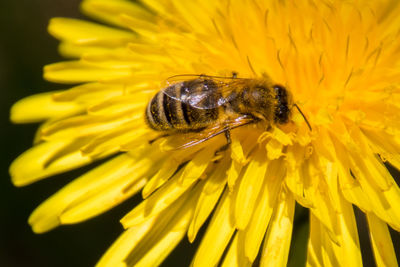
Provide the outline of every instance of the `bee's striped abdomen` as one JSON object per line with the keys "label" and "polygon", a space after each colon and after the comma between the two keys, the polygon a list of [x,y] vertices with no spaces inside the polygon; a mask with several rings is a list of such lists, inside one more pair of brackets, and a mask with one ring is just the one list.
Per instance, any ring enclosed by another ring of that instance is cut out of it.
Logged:
{"label": "bee's striped abdomen", "polygon": [[148,105],[146,111],[146,120],[151,128],[155,129],[156,130],[165,130],[170,128],[171,126],[168,121],[165,115],[163,104],[163,94],[159,91],[151,100]]}
{"label": "bee's striped abdomen", "polygon": [[[150,127],[155,130],[164,131],[195,131],[202,129],[215,122],[218,117],[218,108],[209,108],[210,104],[218,100],[220,97],[217,92],[217,88],[212,84],[197,80],[192,80],[172,85],[157,93],[148,104],[146,112],[146,119]],[[195,94],[200,95],[206,91],[203,90],[208,90],[206,97],[202,98],[196,105],[193,105],[187,100]]]}

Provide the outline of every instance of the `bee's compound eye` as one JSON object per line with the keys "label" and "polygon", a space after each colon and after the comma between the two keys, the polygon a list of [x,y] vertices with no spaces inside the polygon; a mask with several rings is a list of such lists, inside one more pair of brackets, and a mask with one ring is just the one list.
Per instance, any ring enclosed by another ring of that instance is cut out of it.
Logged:
{"label": "bee's compound eye", "polygon": [[281,85],[277,84],[273,86],[275,90],[279,90],[286,89]]}
{"label": "bee's compound eye", "polygon": [[273,88],[277,95],[277,97],[282,97],[280,96],[286,95],[286,88],[280,85],[274,85]]}

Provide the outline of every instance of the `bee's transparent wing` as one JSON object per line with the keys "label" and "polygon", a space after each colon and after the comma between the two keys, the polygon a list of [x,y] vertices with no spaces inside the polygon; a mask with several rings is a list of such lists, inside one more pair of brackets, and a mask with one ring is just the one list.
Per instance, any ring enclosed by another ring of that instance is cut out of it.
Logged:
{"label": "bee's transparent wing", "polygon": [[202,143],[208,140],[221,134],[239,127],[253,123],[257,120],[253,116],[244,115],[237,118],[225,121],[223,123],[207,128],[200,132],[196,133],[189,133],[175,134],[173,139],[170,142],[174,142],[169,145],[175,149],[183,149],[191,147]]}
{"label": "bee's transparent wing", "polygon": [[161,91],[169,97],[198,109],[214,109],[224,104],[229,100],[225,97],[232,94],[240,82],[243,82],[243,79],[224,78],[220,77],[216,78],[212,76],[189,76],[196,79],[177,81],[178,78],[188,78],[188,76],[175,76],[174,80],[175,82]]}
{"label": "bee's transparent wing", "polygon": [[249,78],[239,78],[235,76],[227,77],[229,76],[218,76],[202,74],[181,74],[177,75],[171,76],[170,77],[166,79],[167,84],[171,84],[184,81],[199,79],[207,79],[218,80],[228,82],[234,80],[246,80]]}
{"label": "bee's transparent wing", "polygon": [[214,81],[210,80],[198,79],[192,80],[184,81],[170,85],[170,86],[162,90],[162,91],[166,96],[190,106],[194,108],[201,109],[214,109],[223,104],[222,95],[218,91],[218,85]]}

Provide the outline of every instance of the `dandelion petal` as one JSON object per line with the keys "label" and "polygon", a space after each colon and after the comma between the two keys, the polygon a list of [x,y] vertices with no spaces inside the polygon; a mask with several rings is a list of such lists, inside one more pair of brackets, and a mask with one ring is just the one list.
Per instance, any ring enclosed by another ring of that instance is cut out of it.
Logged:
{"label": "dandelion petal", "polygon": [[285,192],[283,188],[280,194],[279,199],[279,203],[274,210],[274,214],[265,237],[264,245],[262,249],[261,262],[261,266],[284,266],[286,265],[289,252],[291,238],[293,225],[293,219],[295,203],[294,199],[291,193]]}
{"label": "dandelion petal", "polygon": [[[226,189],[217,207],[209,226],[207,227],[207,231],[201,242],[200,246],[197,251],[192,263],[193,267],[202,266],[212,266],[216,265],[219,261],[225,249],[235,230],[232,219],[233,197],[229,192]],[[211,247],[210,244],[214,244]]]}
{"label": "dandelion petal", "polygon": [[398,265],[390,234],[387,225],[375,215],[371,213],[367,213],[367,219],[370,231],[370,237],[375,258],[377,266],[396,266]]}

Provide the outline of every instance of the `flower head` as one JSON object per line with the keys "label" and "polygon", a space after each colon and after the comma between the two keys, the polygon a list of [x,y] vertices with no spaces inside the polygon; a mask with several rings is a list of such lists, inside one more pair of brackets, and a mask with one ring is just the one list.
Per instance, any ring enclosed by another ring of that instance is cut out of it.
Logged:
{"label": "flower head", "polygon": [[[193,261],[193,266],[213,266],[219,262],[227,266],[250,266],[259,254],[261,265],[281,266],[286,264],[292,235],[293,217],[296,202],[310,211],[310,229],[307,260],[310,265],[338,265],[361,266],[362,262],[353,205],[366,213],[375,259],[378,265],[398,265],[387,226],[400,231],[400,189],[384,164],[400,168],[399,105],[400,82],[399,3],[395,1],[267,1],[263,0],[203,1],[143,0],[139,3],[123,0],[84,0],[82,10],[90,16],[111,26],[73,19],[55,18],[49,24],[49,32],[61,41],[60,52],[71,60],[46,66],[44,77],[50,81],[76,85],[66,90],[31,96],[16,103],[11,112],[11,119],[18,123],[43,121],[35,139],[35,145],[15,160],[10,169],[13,181],[18,187],[78,167],[111,155],[116,156],[70,183],[38,207],[28,220],[35,232],[41,233],[63,224],[77,223],[102,213],[141,191],[145,200],[120,220],[125,231],[100,260],[99,265],[153,266],[159,264],[186,235],[191,240],[203,238]],[[161,135],[145,123],[145,108],[155,93],[173,83],[167,78],[185,74],[231,77],[232,71],[245,78],[256,79],[267,76],[290,90],[294,102],[304,114],[292,108],[289,123],[281,124],[260,121],[232,129],[228,149],[221,149],[226,143],[225,135],[221,134],[199,144],[179,149],[187,140],[195,140],[197,133]],[[195,237],[208,218],[210,222],[203,237]]]}

